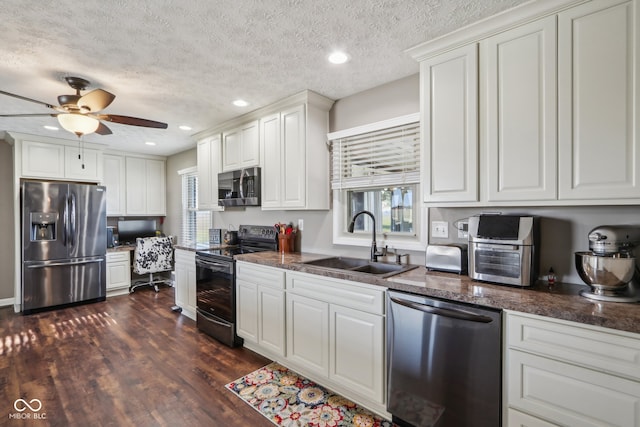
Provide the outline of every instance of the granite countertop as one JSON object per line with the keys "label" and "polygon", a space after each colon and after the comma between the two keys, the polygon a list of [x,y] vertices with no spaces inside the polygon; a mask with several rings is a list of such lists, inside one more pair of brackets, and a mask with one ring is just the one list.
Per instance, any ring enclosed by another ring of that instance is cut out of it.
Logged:
{"label": "granite countertop", "polygon": [[586,289],[586,285],[580,285],[557,283],[551,290],[544,284],[523,288],[495,285],[474,281],[465,275],[429,271],[423,266],[385,279],[364,273],[341,271],[333,271],[308,265],[302,263],[316,259],[330,257],[328,255],[301,253],[260,252],[235,256],[237,260],[250,262],[294,271],[298,271],[386,287],[390,289],[499,309],[505,309],[544,316],[635,333],[640,333],[640,303],[622,303],[593,301],[579,295],[579,290]]}
{"label": "granite countertop", "polygon": [[226,247],[228,245],[212,244],[199,244],[193,243],[191,244],[178,244],[174,245],[174,248],[177,249],[192,251],[202,251],[207,250],[218,249]]}

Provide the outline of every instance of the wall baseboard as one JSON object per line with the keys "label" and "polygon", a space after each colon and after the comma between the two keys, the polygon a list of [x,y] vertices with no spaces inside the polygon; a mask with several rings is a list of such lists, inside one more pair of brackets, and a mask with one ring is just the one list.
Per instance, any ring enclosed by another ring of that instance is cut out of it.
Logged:
{"label": "wall baseboard", "polygon": [[12,297],[13,298],[8,298],[0,299],[0,307],[11,306],[9,305],[14,305],[14,300],[16,300]]}

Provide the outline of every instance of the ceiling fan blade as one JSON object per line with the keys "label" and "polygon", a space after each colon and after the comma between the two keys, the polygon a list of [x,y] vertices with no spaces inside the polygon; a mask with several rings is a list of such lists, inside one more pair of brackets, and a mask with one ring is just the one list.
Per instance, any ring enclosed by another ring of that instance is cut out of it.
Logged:
{"label": "ceiling fan blade", "polygon": [[169,126],[165,123],[144,119],[126,116],[107,114],[103,114],[94,116],[99,119],[115,123],[130,125],[153,128],[165,129]]}
{"label": "ceiling fan blade", "polygon": [[57,117],[58,115],[59,114],[47,113],[39,113],[35,114],[1,114],[0,117],[39,117],[37,116],[43,117],[48,116],[53,117]]}
{"label": "ceiling fan blade", "polygon": [[109,127],[108,127],[102,123],[100,123],[100,124],[96,131],[94,132],[100,135],[108,135],[112,134],[112,132]]}
{"label": "ceiling fan blade", "polygon": [[55,106],[51,104],[33,99],[19,95],[3,91],[0,90],[0,94],[1,94],[12,97],[31,102],[43,105],[49,108],[58,110],[58,106]]}
{"label": "ceiling fan blade", "polygon": [[80,97],[77,102],[77,106],[80,108],[84,107],[88,109],[92,112],[96,112],[101,110],[105,108],[112,103],[116,96],[111,93],[101,89],[96,89]]}

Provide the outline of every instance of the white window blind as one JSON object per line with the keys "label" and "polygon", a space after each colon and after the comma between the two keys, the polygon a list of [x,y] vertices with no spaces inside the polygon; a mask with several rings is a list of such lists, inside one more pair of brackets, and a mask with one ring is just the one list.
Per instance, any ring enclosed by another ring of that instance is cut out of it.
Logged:
{"label": "white window blind", "polygon": [[211,226],[211,215],[209,211],[198,211],[198,178],[196,168],[190,168],[179,172],[182,178],[182,218],[180,243],[184,244],[195,243],[206,243],[208,240],[208,230]]}
{"label": "white window blind", "polygon": [[359,188],[400,185],[420,182],[420,121],[413,122],[332,140],[332,189],[336,190],[354,188]]}

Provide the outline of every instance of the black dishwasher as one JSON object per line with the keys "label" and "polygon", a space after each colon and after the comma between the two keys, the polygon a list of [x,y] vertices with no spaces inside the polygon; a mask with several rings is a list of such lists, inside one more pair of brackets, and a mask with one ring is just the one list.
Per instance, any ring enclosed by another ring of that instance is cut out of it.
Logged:
{"label": "black dishwasher", "polygon": [[387,334],[388,398],[387,409],[393,416],[393,421],[400,425],[422,427],[496,427],[501,425],[501,311],[454,303],[396,291],[387,291]]}

